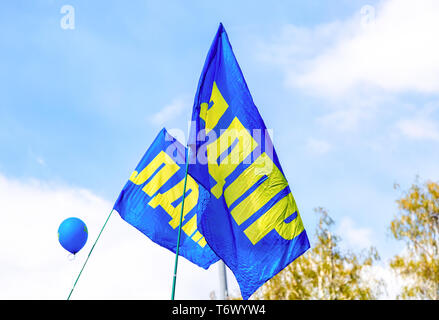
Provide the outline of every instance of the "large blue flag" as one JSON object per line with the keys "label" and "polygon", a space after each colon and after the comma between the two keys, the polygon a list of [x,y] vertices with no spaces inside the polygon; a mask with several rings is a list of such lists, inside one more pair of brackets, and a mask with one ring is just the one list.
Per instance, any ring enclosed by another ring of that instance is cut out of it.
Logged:
{"label": "large blue flag", "polygon": [[242,298],[247,299],[264,283],[305,252],[310,246],[297,206],[281,167],[266,127],[253,101],[222,24],[221,23],[208,54],[200,79],[195,99],[192,117],[192,126],[189,144],[191,148],[190,171],[193,177],[212,194],[207,209],[198,216],[198,227],[212,249],[234,273],[241,290]]}
{"label": "large blue flag", "polygon": [[[158,135],[137,166],[121,192],[114,206],[114,210],[118,212],[123,219],[147,236],[154,242],[176,253],[179,222],[180,218],[185,174],[185,156],[186,148],[163,129]],[[211,195],[188,174],[183,215],[179,254],[197,265],[206,269],[219,259],[211,249],[197,227],[197,216],[204,211]]]}

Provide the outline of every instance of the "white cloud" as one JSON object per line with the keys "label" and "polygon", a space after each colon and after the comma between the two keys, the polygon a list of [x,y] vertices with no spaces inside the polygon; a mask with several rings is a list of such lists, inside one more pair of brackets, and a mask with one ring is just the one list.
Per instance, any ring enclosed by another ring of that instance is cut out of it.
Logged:
{"label": "white cloud", "polygon": [[154,114],[149,118],[149,122],[157,126],[161,126],[170,121],[177,118],[179,116],[185,111],[187,110],[186,114],[190,114],[190,109],[191,105],[189,101],[191,101],[186,97],[181,97],[175,99],[169,104],[164,107],[158,112]]}
{"label": "white cloud", "polygon": [[[112,206],[109,202],[84,189],[35,180],[24,181],[7,178],[0,174],[0,201],[2,205],[0,231],[0,299],[66,299],[81,268]],[[170,299],[174,261],[175,256],[169,251],[155,244],[123,220],[114,212],[95,248],[73,294],[71,299]],[[210,292],[219,288],[217,266],[213,265],[206,271],[181,258],[179,263],[176,298],[185,299],[209,299]],[[61,221],[72,216],[79,217],[88,225],[89,237],[86,245],[77,255],[75,261],[69,261],[67,252],[59,244],[57,238],[57,230]],[[230,276],[228,280],[230,288],[236,288],[236,280]]]}
{"label": "white cloud", "polygon": [[336,130],[342,132],[351,131],[358,127],[360,122],[369,117],[371,114],[364,109],[357,107],[353,108],[347,108],[336,110],[318,118],[316,120],[317,123],[324,126],[329,128],[332,130]]}
{"label": "white cloud", "polygon": [[439,107],[437,102],[427,104],[421,108],[411,108],[415,110],[410,113],[410,115],[403,118],[396,122],[395,126],[396,130],[399,135],[409,139],[418,141],[423,140],[428,140],[432,141],[437,142],[439,141],[439,125],[437,118]]}
{"label": "white cloud", "polygon": [[311,138],[309,138],[307,142],[307,147],[310,152],[314,154],[321,155],[328,153],[332,147],[327,141]]}
{"label": "white cloud", "polygon": [[311,28],[286,27],[272,43],[263,46],[261,56],[265,59],[270,59],[281,65],[286,73],[287,84],[292,87],[305,89],[324,96],[334,98],[346,97],[354,92],[367,96],[371,92],[395,93],[408,91],[424,93],[439,93],[439,44],[436,40],[439,27],[439,2],[435,0],[422,0],[415,3],[408,0],[387,0],[376,7],[374,22],[364,26],[364,19],[359,8],[358,13],[349,19]]}
{"label": "white cloud", "polygon": [[408,119],[400,120],[395,126],[400,130],[401,134],[413,140],[428,140],[439,141],[439,129],[436,123],[430,119],[417,118],[419,119]]}
{"label": "white cloud", "polygon": [[372,230],[365,228],[357,227],[352,219],[348,217],[344,217],[341,221],[339,226],[338,231],[345,245],[350,248],[357,248],[366,249],[372,246]]}
{"label": "white cloud", "polygon": [[377,281],[381,281],[384,285],[379,289],[378,299],[385,300],[395,300],[401,292],[403,286],[407,284],[407,280],[403,279],[392,270],[389,265],[382,263],[380,264],[376,264],[370,267],[366,267],[362,272],[362,279],[370,286],[376,289],[378,288]]}

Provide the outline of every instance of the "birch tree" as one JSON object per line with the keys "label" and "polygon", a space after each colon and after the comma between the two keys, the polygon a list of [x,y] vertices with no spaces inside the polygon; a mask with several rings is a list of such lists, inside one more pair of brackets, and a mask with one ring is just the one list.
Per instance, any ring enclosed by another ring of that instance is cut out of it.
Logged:
{"label": "birch tree", "polygon": [[312,299],[335,300],[341,299],[346,300],[354,300],[375,299],[378,292],[375,288],[379,288],[379,282],[374,287],[371,282],[365,282],[361,274],[365,267],[372,266],[375,261],[379,259],[378,253],[374,248],[358,253],[343,251],[340,247],[340,237],[333,232],[334,221],[323,207],[314,210],[319,214],[319,219],[315,234],[315,240],[310,250],[297,259],[281,272],[265,284],[255,295],[257,299],[294,300],[307,300]]}
{"label": "birch tree", "polygon": [[393,237],[397,240],[405,242],[406,248],[403,253],[394,257],[389,265],[401,276],[407,280],[407,284],[403,287],[402,292],[399,298],[408,299],[428,299],[439,300],[439,249],[438,245],[439,229],[439,184],[432,182],[427,182],[420,185],[417,181],[397,202],[399,211],[391,223],[390,228]]}

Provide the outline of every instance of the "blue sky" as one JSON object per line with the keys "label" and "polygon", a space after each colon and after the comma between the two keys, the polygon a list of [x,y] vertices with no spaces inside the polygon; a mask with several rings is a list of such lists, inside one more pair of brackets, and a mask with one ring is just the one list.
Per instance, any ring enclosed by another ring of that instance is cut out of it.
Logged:
{"label": "blue sky", "polygon": [[[205,58],[219,23],[223,23],[254,100],[267,126],[273,129],[274,145],[306,226],[312,234],[317,220],[312,208],[324,206],[336,221],[345,246],[357,250],[373,245],[380,252],[384,262],[403,248],[389,237],[388,226],[397,211],[395,200],[402,194],[392,188],[398,182],[403,190],[408,188],[418,174],[421,179],[439,180],[438,158],[439,128],[439,47],[435,43],[439,7],[435,1],[423,0],[415,7],[408,1],[322,1],[230,1],[102,2],[58,1],[3,1],[0,5],[0,175],[4,184],[3,201],[10,198],[9,189],[24,202],[34,186],[41,200],[48,195],[80,190],[78,209],[100,208],[93,218],[81,211],[85,221],[90,220],[99,228],[129,175],[162,126],[175,131],[186,132],[196,88]],[[72,31],[61,28],[61,8],[68,4],[75,8],[75,27]],[[40,221],[49,221],[56,227],[71,209],[44,216]],[[19,212],[19,220],[11,220],[7,230],[20,230],[30,213]],[[52,212],[50,200],[42,201],[37,207]],[[9,262],[12,267],[17,256],[12,255]],[[160,256],[165,251],[150,249]],[[39,192],[48,189],[46,196]],[[89,204],[96,200],[100,205]]]}

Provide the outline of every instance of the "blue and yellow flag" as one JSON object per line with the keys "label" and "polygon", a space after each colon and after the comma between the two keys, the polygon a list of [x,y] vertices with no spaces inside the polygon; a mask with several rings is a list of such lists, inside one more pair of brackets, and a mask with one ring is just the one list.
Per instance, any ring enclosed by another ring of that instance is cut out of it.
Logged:
{"label": "blue and yellow flag", "polygon": [[[154,242],[170,250],[175,253],[176,251],[185,174],[185,156],[186,148],[163,129],[158,135],[137,166],[121,192],[114,206],[114,210],[118,212],[123,219],[147,236]],[[189,173],[187,180],[179,254],[197,265],[206,269],[213,263],[219,260],[197,228],[197,216],[205,210],[210,197],[209,192],[195,181]]]}
{"label": "blue and yellow flag", "polygon": [[298,209],[273,147],[268,131],[253,101],[222,24],[221,23],[208,54],[200,79],[195,99],[192,117],[192,128],[189,143],[192,150],[190,161],[190,172],[197,181],[212,193],[207,209],[198,218],[199,229],[212,249],[233,272],[240,287],[243,299],[247,299],[264,283],[305,252],[310,246]]}

